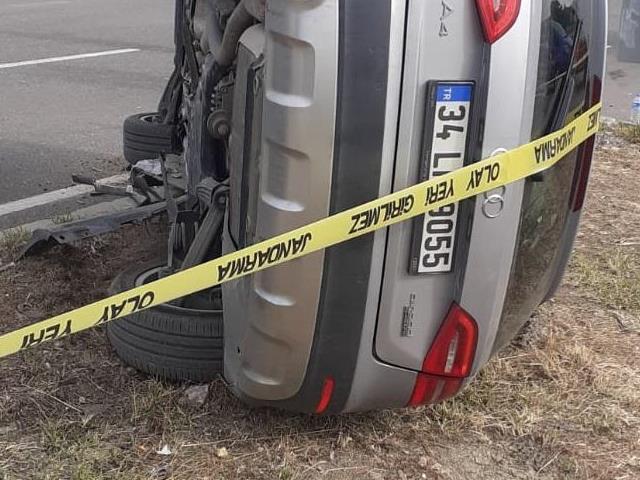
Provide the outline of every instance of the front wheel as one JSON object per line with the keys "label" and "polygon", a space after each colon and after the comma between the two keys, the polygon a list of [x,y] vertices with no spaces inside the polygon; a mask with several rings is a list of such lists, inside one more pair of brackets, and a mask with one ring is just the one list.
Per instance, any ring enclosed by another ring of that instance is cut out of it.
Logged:
{"label": "front wheel", "polygon": [[138,161],[158,158],[162,154],[166,154],[179,153],[176,126],[162,123],[158,113],[143,113],[129,116],[125,119],[123,127],[123,151],[125,159],[132,165],[136,164]]}

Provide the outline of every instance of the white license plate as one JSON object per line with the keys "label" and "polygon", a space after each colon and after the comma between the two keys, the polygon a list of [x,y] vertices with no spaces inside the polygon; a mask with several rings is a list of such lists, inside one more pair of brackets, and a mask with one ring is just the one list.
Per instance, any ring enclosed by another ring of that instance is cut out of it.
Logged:
{"label": "white license plate", "polygon": [[[463,167],[465,160],[474,86],[467,82],[433,82],[429,84],[428,93],[425,133],[419,180],[423,181],[437,177]],[[453,267],[458,215],[458,204],[452,204],[428,213],[415,223],[410,266],[410,273],[417,274],[446,273],[451,271]]]}

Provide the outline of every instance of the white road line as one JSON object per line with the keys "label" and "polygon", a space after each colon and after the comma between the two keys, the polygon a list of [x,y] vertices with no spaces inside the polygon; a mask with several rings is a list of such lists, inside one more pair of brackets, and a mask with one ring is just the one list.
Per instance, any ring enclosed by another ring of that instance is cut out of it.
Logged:
{"label": "white road line", "polygon": [[24,3],[15,3],[7,5],[8,7],[15,8],[27,8],[47,6],[54,5],[63,5],[72,3],[71,0],[50,0],[48,1],[44,1]]}
{"label": "white road line", "polygon": [[[90,185],[76,185],[70,187],[42,194],[0,205],[0,217],[44,205],[76,197],[94,191],[94,187]],[[121,174],[99,180],[99,183],[108,185],[112,184],[125,183],[129,176],[128,174]]]}
{"label": "white road line", "polygon": [[65,56],[57,57],[52,57],[43,59],[31,60],[0,64],[0,69],[5,69],[33,65],[50,63],[83,59],[90,58],[113,55],[131,53],[140,51],[140,49],[130,48],[128,49],[122,49],[99,52]]}

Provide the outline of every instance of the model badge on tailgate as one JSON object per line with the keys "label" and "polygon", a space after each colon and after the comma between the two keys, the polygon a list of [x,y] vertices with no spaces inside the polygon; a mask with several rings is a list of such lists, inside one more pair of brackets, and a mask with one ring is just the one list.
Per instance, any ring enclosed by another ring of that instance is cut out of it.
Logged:
{"label": "model badge on tailgate", "polygon": [[402,320],[401,337],[409,337],[413,336],[413,322],[414,318],[415,306],[416,294],[411,292],[408,305],[403,306],[402,316]]}

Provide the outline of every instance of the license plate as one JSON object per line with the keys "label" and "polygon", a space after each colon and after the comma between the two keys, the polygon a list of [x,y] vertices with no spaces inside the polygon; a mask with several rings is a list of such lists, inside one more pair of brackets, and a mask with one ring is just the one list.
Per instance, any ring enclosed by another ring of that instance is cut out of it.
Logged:
{"label": "license plate", "polygon": [[[429,82],[422,157],[420,166],[419,181],[435,178],[464,166],[466,154],[474,85],[470,82]],[[453,269],[454,253],[456,241],[456,230],[458,218],[458,204],[452,204],[430,212],[415,221],[409,273],[420,274],[447,273]]]}

